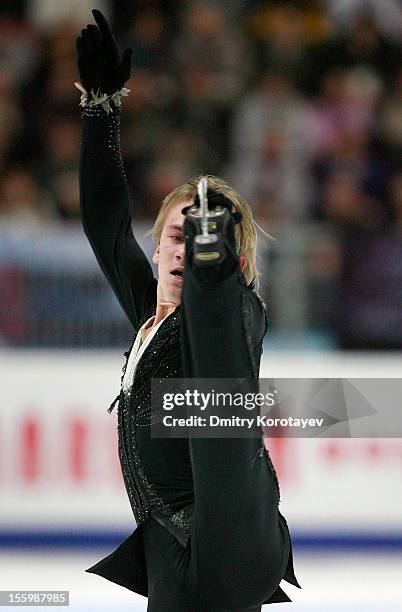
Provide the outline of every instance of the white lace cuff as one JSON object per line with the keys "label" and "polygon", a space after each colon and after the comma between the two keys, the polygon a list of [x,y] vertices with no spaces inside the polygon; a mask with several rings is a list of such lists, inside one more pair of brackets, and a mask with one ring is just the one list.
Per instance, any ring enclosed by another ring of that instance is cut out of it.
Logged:
{"label": "white lace cuff", "polygon": [[112,101],[116,108],[121,108],[122,104],[122,97],[127,96],[130,90],[124,87],[112,94],[101,93],[99,89],[96,93],[92,89],[89,94],[79,82],[75,82],[74,85],[81,92],[80,105],[82,107],[92,107],[101,106],[107,114],[114,111],[110,103]]}

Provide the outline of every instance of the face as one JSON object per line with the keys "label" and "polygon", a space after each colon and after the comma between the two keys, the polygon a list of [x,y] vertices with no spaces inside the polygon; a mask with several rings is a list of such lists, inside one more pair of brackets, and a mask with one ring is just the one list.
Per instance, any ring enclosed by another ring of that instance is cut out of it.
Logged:
{"label": "face", "polygon": [[182,201],[172,207],[167,215],[166,219],[158,245],[153,256],[153,261],[158,265],[158,302],[176,305],[180,304],[183,280],[185,247],[183,230],[184,216],[180,211],[190,202],[186,201]]}
{"label": "face", "polygon": [[[181,212],[184,207],[189,205],[190,200],[183,200],[171,208],[166,219],[159,242],[153,256],[153,261],[158,267],[158,303],[177,306],[181,301],[184,266],[185,246],[183,230],[184,220],[184,216]],[[246,263],[246,258],[242,255],[240,258],[240,269],[244,270]]]}

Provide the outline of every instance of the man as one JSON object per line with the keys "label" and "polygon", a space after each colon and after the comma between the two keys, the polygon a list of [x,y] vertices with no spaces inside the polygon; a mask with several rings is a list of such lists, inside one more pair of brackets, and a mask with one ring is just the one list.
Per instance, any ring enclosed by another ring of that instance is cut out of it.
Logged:
{"label": "man", "polygon": [[89,570],[148,597],[148,612],[220,612],[224,610],[258,612],[263,603],[290,600],[278,586],[282,577],[299,587],[294,575],[291,544],[286,521],[278,511],[279,489],[276,473],[261,439],[152,438],[151,380],[165,378],[257,378],[266,324],[265,308],[252,288],[255,276],[256,235],[248,204],[222,180],[208,176],[208,206],[215,219],[216,243],[212,251],[195,240],[201,230],[196,178],[173,191],[164,200],[153,230],[157,243],[153,259],[158,267],[158,282],[154,279],[152,269],[133,236],[126,183],[119,142],[119,115],[124,86],[130,74],[130,49],[121,57],[106,20],[98,10],[93,12],[97,25],[87,25],[77,42],[84,125],[80,171],[83,226],[100,265],[137,333],[124,369],[118,407],[119,454],[126,489],[138,528],[117,550]]}

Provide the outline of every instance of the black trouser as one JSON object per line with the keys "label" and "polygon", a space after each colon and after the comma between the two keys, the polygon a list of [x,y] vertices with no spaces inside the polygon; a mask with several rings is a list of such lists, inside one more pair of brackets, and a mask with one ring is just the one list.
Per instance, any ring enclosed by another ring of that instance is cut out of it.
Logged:
{"label": "black trouser", "polygon": [[290,550],[290,539],[282,518],[278,514],[278,492],[275,481],[265,456],[258,452],[261,442],[256,439],[191,439],[190,445],[194,476],[195,510],[191,536],[186,549],[163,527],[152,518],[141,527],[148,575],[148,612],[222,612],[226,610],[241,612],[259,612],[261,605],[276,589],[285,572]]}

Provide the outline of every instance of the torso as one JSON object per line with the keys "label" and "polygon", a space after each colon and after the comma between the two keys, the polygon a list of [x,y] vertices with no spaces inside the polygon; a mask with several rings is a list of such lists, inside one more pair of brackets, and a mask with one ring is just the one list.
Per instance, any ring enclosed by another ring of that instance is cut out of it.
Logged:
{"label": "torso", "polygon": [[[151,382],[153,378],[179,378],[183,376],[181,360],[180,339],[180,316],[178,312],[165,321],[160,321],[160,327],[153,325],[154,319],[148,319],[148,326],[141,331],[148,331],[146,339],[139,350],[144,346],[136,368],[134,354],[130,353],[123,381],[124,400],[119,403],[119,451],[126,487],[137,524],[144,522],[151,511],[163,513],[158,520],[162,520],[171,527],[171,516],[191,506],[194,499],[192,469],[188,439],[156,438],[152,437]],[[156,335],[150,336],[153,329]]]}

